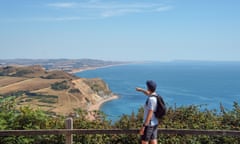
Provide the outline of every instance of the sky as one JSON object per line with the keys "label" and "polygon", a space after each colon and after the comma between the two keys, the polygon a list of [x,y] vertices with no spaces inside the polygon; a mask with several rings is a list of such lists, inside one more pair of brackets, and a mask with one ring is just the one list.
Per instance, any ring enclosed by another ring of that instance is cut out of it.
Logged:
{"label": "sky", "polygon": [[134,0],[49,0],[0,0],[0,59],[13,59],[20,58],[43,59],[55,59],[60,58],[77,59],[86,58],[106,60],[135,61],[146,61],[144,60],[159,61],[188,60],[221,61],[240,61],[240,0]]}

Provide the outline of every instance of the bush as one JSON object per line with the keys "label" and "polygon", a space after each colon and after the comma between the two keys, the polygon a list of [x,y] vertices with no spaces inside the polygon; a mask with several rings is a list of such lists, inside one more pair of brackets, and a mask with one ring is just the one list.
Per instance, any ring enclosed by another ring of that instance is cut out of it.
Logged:
{"label": "bush", "polygon": [[20,70],[16,72],[17,73],[11,76],[21,77],[27,74],[33,73],[33,71],[31,70]]}
{"label": "bush", "polygon": [[[187,107],[171,108],[173,107],[168,108],[168,113],[161,122],[159,128],[190,129],[199,129],[203,130],[212,129],[235,130],[240,130],[240,107],[235,101],[232,110],[219,112],[206,110],[200,110],[202,106],[196,106],[192,105]],[[29,107],[21,107],[20,109],[16,109],[16,105],[13,97],[0,98],[0,130],[22,129],[26,130],[31,129],[64,129],[64,122],[65,118],[62,116],[58,116],[52,117],[45,112],[40,110],[35,110]],[[130,115],[124,115],[115,123],[111,125],[111,121],[107,120],[105,114],[100,111],[93,111],[93,116],[95,116],[96,120],[92,121],[87,118],[87,111],[80,109],[76,110],[78,117],[73,118],[74,129],[110,129],[114,128],[121,129],[133,129],[140,128],[142,124],[143,108],[140,108],[137,114],[133,113]],[[240,143],[240,137],[215,136],[199,135],[167,135],[159,134],[158,142],[166,144],[180,144],[184,143],[195,144],[206,144],[204,143],[217,144],[221,143],[228,144],[236,144]],[[75,144],[95,143],[102,144],[109,143],[139,144],[139,135],[134,134],[130,135],[125,134],[119,135],[114,135],[96,134],[94,135],[74,135],[73,139]],[[42,136],[16,136],[0,137],[0,143],[19,144],[38,144],[43,143],[60,144],[64,144],[64,135],[44,135]]]}
{"label": "bush", "polygon": [[70,88],[69,93],[77,93],[81,94],[80,90],[76,88],[77,89],[71,89]]}
{"label": "bush", "polygon": [[70,87],[67,82],[68,81],[63,81],[61,82],[55,82],[55,83],[51,85],[51,88],[55,90],[64,90],[69,88]]}
{"label": "bush", "polygon": [[[9,98],[0,99],[0,130],[20,130],[41,129],[63,129],[64,127],[64,119],[61,117],[53,118],[46,114],[46,112],[39,110],[35,110],[31,108],[26,106],[19,109],[16,108],[15,97],[7,97]],[[47,143],[56,144],[64,144],[64,136],[62,135],[43,135],[39,136],[0,136],[0,143],[3,144],[43,144]]]}

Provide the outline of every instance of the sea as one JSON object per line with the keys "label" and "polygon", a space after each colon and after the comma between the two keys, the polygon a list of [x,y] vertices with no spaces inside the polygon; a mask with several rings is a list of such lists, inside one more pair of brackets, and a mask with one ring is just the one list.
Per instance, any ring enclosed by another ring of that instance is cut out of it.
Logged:
{"label": "sea", "polygon": [[227,110],[232,110],[234,102],[238,102],[240,105],[240,62],[216,62],[194,61],[174,61],[170,62],[143,62],[127,64],[95,69],[96,70],[88,70],[74,74],[79,77],[90,78],[101,78],[106,82],[113,93],[117,94],[119,98],[105,103],[101,106],[100,110],[104,112],[109,120],[116,121],[123,115],[130,115],[132,112],[137,113],[140,107],[144,105],[147,97],[143,94],[134,90],[138,87],[146,88],[146,80],[154,80],[157,84],[157,93],[163,97],[168,107],[178,107],[194,105],[199,106],[202,110],[206,109],[220,111],[220,104]]}

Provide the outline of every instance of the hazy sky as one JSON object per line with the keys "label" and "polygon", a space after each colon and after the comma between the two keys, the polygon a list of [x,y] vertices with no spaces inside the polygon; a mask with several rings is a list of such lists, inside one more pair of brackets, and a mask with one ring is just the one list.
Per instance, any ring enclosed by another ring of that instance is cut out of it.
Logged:
{"label": "hazy sky", "polygon": [[25,58],[69,58],[73,59],[88,58],[108,60],[155,60],[159,61],[180,60],[209,60],[232,61],[240,61],[240,0],[135,0],[71,0],[0,0],[0,59]]}

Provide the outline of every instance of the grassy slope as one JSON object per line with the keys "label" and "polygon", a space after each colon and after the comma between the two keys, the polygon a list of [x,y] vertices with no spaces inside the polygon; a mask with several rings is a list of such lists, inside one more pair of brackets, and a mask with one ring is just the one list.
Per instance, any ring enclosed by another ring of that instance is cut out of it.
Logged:
{"label": "grassy slope", "polygon": [[[69,74],[62,71],[56,71],[46,72],[41,68],[37,66],[36,67],[30,66],[32,67],[26,67],[16,68],[12,67],[7,69],[0,69],[0,71],[6,75],[4,76],[0,76],[0,95],[4,96],[13,95],[18,95],[17,102],[18,106],[27,105],[36,108],[40,108],[47,111],[62,115],[67,115],[73,111],[78,108],[87,109],[89,105],[94,104],[101,100],[103,98],[93,89],[92,85],[96,88],[96,85],[105,92],[110,92],[107,86],[102,80],[98,79],[92,79],[90,80],[81,78],[77,78]],[[51,88],[51,85],[57,82],[61,82],[66,81],[69,88],[61,90],[55,90]],[[25,74],[20,73],[22,76],[16,76],[19,71],[23,71],[27,73]],[[69,92],[73,89],[78,89],[78,92]],[[18,94],[22,91],[23,93]]]}

